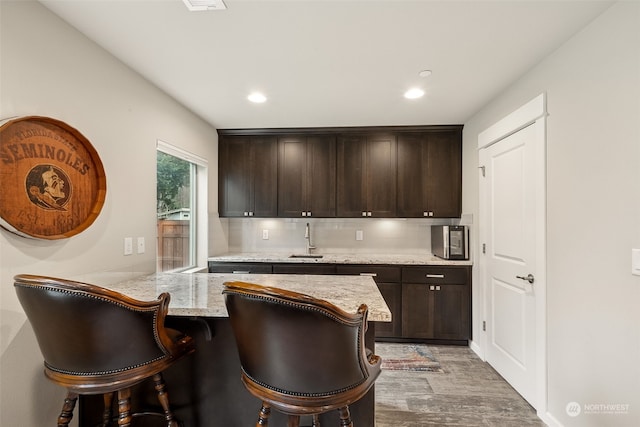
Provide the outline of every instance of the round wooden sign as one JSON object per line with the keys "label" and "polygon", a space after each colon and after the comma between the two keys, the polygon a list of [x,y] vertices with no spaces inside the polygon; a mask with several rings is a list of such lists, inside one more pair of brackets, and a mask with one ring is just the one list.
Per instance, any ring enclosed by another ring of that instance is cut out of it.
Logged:
{"label": "round wooden sign", "polygon": [[106,179],[101,161],[95,149],[81,133],[63,122],[47,117],[30,116],[6,120],[0,127],[0,226],[22,236],[51,240],[72,237],[90,226],[100,213],[106,197]]}

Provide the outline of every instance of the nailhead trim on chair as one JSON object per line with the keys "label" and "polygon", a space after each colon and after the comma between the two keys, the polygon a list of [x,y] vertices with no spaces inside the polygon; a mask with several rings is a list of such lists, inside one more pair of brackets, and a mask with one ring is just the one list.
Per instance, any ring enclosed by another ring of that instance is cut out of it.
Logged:
{"label": "nailhead trim on chair", "polygon": [[[278,304],[287,305],[309,311],[315,311],[340,323],[346,325],[352,325],[348,322],[346,322],[334,315],[321,308],[306,305],[289,301],[261,295],[253,295],[237,292],[227,290],[226,292],[257,300],[263,300]],[[246,373],[242,367],[241,368],[245,375],[258,384],[264,387],[281,393],[295,396],[308,397],[326,396],[338,393],[352,389],[364,382],[368,376],[368,372],[361,365],[361,369],[363,376],[362,380],[347,387],[335,391],[320,393],[307,393],[293,392],[274,387],[257,380]],[[362,334],[362,327],[358,327],[358,342],[360,342]],[[361,350],[358,345],[358,354],[360,360],[361,358]]]}
{"label": "nailhead trim on chair", "polygon": [[79,297],[99,300],[111,304],[115,305],[130,311],[139,312],[154,312],[154,322],[153,329],[154,339],[160,349],[162,349],[164,356],[160,356],[147,362],[119,369],[113,370],[94,372],[77,372],[58,369],[44,362],[45,366],[52,371],[67,374],[86,376],[108,374],[122,372],[143,366],[148,365],[165,358],[169,353],[163,345],[158,335],[156,326],[158,312],[157,307],[151,307],[147,309],[135,309],[108,298],[105,298],[94,295],[88,295],[81,292],[44,285],[36,285],[21,283],[15,283],[15,286],[19,286],[27,288],[44,289],[55,292],[63,293]]}
{"label": "nailhead trim on chair", "polygon": [[100,375],[116,373],[122,372],[134,369],[143,366],[148,365],[163,359],[167,356],[162,356],[146,362],[127,367],[114,370],[103,371],[91,372],[82,372],[62,370],[51,366],[45,360],[44,364],[49,370],[60,373],[65,374],[69,374],[79,376],[85,376]]}
{"label": "nailhead trim on chair", "polygon": [[355,388],[364,382],[366,378],[347,387],[342,388],[337,390],[320,393],[310,393],[294,392],[271,386],[262,382],[257,380],[251,376],[246,373],[243,368],[241,368],[244,374],[254,382],[262,386],[271,390],[276,391],[280,393],[293,396],[308,397],[313,397],[328,396],[340,393]]}

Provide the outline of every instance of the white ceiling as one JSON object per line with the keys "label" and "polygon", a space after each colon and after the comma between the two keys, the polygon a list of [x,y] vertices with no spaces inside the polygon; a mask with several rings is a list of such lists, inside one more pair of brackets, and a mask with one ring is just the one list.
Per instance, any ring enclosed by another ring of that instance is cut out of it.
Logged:
{"label": "white ceiling", "polygon": [[[81,1],[39,0],[44,5],[216,128],[248,128],[462,124],[482,107],[612,4],[608,1],[565,0],[509,1],[363,0],[355,1],[335,0],[313,1],[302,0],[272,1],[225,0],[226,10],[189,13],[182,0],[87,0]],[[405,100],[402,93],[412,86],[421,86],[427,94],[419,100]],[[250,104],[245,97],[253,90],[263,91],[269,98],[265,104]],[[431,77],[423,78],[417,75],[423,69],[433,70]]]}

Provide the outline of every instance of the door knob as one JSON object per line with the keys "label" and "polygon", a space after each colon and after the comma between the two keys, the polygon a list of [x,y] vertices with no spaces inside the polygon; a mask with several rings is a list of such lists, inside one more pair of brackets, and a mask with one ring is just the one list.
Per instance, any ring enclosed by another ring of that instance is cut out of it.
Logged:
{"label": "door knob", "polygon": [[516,278],[527,281],[531,284],[533,284],[535,279],[533,275],[532,274],[528,274],[526,277],[522,276],[516,276]]}

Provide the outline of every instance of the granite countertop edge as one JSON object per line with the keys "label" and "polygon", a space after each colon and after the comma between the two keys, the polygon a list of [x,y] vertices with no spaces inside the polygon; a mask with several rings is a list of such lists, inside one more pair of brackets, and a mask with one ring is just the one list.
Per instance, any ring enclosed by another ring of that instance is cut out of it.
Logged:
{"label": "granite countertop edge", "polygon": [[356,253],[323,253],[321,258],[303,258],[305,257],[291,258],[292,254],[302,254],[297,252],[232,252],[213,256],[208,258],[208,262],[245,262],[307,264],[375,264],[398,265],[435,266],[472,266],[472,260],[448,260],[439,258],[429,253],[413,254],[374,254],[364,253],[360,254]]}

